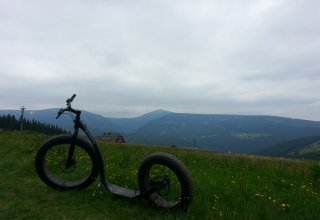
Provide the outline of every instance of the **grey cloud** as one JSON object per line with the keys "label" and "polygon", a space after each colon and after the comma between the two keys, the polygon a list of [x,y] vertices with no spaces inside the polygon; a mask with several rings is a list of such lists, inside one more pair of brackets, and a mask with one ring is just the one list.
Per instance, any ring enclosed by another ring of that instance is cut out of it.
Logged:
{"label": "grey cloud", "polygon": [[320,120],[316,110],[320,108],[319,83],[320,31],[318,27],[320,3],[310,0],[301,2],[284,0],[274,1],[225,1],[221,2],[207,1],[97,1],[56,1],[52,2],[40,1],[4,1],[0,3],[0,68],[1,82],[0,95],[1,99],[0,108],[13,107],[18,108],[22,103],[29,108],[59,107],[71,93],[78,93],[77,105],[89,111],[112,116],[128,116],[137,115],[159,108],[182,112],[211,113],[271,114]]}

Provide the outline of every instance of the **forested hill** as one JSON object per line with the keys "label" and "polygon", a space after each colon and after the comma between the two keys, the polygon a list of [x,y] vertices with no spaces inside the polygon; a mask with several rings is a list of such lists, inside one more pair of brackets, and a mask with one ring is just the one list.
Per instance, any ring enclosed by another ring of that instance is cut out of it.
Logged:
{"label": "forested hill", "polygon": [[11,115],[7,114],[9,115],[4,115],[0,116],[0,129],[5,130],[10,130],[14,131],[15,130],[25,130],[34,131],[42,133],[51,135],[64,133],[68,132],[66,130],[61,128],[56,125],[48,124],[32,119],[32,120],[23,119],[22,124],[19,120],[18,121],[14,115]]}

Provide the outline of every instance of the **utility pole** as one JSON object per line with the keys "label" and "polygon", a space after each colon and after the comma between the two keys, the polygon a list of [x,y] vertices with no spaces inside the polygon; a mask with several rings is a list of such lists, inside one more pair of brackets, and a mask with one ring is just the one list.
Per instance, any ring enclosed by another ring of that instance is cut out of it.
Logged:
{"label": "utility pole", "polygon": [[23,125],[24,111],[26,109],[23,105],[21,108],[20,124],[20,128],[21,132],[23,129]]}

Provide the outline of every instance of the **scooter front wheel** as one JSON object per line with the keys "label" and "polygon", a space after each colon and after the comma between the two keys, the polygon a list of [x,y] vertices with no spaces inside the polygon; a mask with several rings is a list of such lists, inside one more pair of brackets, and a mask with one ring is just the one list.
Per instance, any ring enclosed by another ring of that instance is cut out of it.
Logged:
{"label": "scooter front wheel", "polygon": [[76,138],[74,142],[74,149],[72,157],[70,159],[70,149],[73,139],[71,135],[60,135],[52,138],[43,143],[37,153],[35,160],[36,170],[41,180],[51,187],[58,190],[77,189],[85,188],[92,184],[98,175],[98,165],[97,167],[95,152],[89,143],[82,139]]}
{"label": "scooter front wheel", "polygon": [[163,153],[155,153],[146,158],[141,164],[138,171],[138,180],[139,186],[141,193],[145,193],[149,191],[151,194],[146,194],[149,201],[154,205],[158,207],[172,209],[179,209],[183,211],[187,211],[192,201],[194,192],[193,187],[192,178],[184,164],[179,160],[171,154]]}

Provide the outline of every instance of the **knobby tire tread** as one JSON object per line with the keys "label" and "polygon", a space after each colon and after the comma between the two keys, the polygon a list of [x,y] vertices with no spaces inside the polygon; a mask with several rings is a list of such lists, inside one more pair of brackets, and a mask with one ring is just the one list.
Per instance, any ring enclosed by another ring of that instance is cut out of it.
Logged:
{"label": "knobby tire tread", "polygon": [[[143,194],[147,189],[147,184],[145,181],[146,175],[148,175],[150,170],[154,164],[157,164],[166,166],[172,170],[178,178],[181,185],[181,201],[175,206],[169,208],[177,209],[183,211],[187,211],[193,199],[194,195],[194,189],[191,175],[185,165],[178,159],[174,156],[167,153],[162,152],[158,153],[155,153],[147,157],[141,164],[138,170],[138,181],[140,190]],[[160,205],[151,199],[149,195],[149,198],[148,198],[153,205],[158,206]]]}

